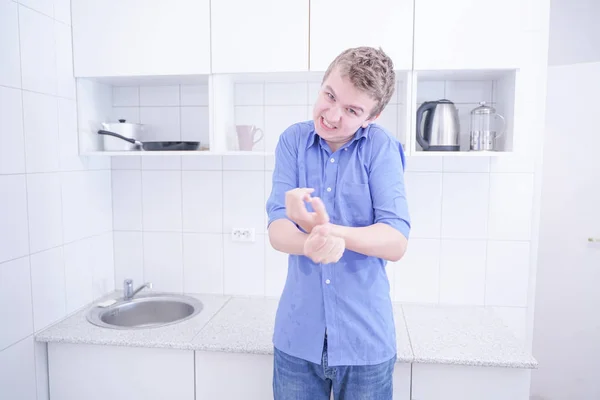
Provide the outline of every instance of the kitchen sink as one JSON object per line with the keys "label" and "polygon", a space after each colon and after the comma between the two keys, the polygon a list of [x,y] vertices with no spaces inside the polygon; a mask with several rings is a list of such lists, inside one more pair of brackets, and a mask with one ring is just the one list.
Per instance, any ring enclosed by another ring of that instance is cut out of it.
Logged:
{"label": "kitchen sink", "polygon": [[131,299],[119,299],[113,304],[105,307],[95,306],[87,313],[87,320],[96,326],[114,329],[142,329],[160,327],[175,324],[190,319],[202,311],[203,305],[201,301],[190,296],[175,294],[145,294],[138,295]]}

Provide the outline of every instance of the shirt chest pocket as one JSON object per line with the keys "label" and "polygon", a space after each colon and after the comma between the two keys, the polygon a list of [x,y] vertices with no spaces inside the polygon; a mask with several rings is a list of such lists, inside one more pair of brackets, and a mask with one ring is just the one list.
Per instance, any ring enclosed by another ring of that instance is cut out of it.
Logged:
{"label": "shirt chest pocket", "polygon": [[367,226],[373,224],[373,208],[369,186],[368,184],[346,182],[341,185],[340,208],[340,213],[346,222],[351,226]]}

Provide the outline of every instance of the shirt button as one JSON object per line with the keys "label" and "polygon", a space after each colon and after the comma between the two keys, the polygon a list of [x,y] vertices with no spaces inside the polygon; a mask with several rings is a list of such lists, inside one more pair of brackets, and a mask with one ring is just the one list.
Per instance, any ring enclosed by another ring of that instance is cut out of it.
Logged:
{"label": "shirt button", "polygon": [[328,278],[325,282],[326,284],[330,284],[330,280]]}
{"label": "shirt button", "polygon": [[331,187],[329,187],[325,190],[327,190],[327,192],[331,192]]}
{"label": "shirt button", "polygon": [[348,149],[349,148],[344,148],[344,151],[347,151]]}
{"label": "shirt button", "polygon": [[334,157],[333,159],[332,157],[330,160],[331,163],[334,163],[335,161]]}

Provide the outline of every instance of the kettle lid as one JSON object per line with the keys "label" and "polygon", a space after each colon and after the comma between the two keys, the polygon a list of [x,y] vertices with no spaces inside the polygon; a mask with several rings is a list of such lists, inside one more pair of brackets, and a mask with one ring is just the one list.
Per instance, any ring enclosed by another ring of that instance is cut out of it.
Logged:
{"label": "kettle lid", "polygon": [[479,101],[479,106],[475,108],[471,111],[471,114],[492,114],[496,112],[495,108],[491,106],[486,105],[486,101],[481,101],[480,103]]}

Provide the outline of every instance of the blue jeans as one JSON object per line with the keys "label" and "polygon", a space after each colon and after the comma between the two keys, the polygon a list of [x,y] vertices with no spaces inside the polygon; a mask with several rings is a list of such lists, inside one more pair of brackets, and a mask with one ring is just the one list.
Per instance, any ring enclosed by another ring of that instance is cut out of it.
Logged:
{"label": "blue jeans", "polygon": [[325,339],[321,365],[291,356],[274,348],[273,392],[275,400],[329,400],[332,389],[335,400],[393,400],[393,388],[392,379],[396,357],[383,363],[375,365],[329,367],[327,361],[327,340]]}

